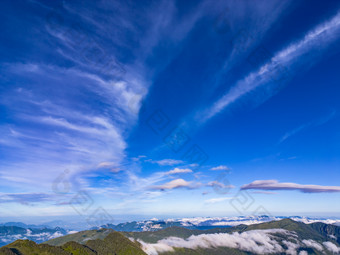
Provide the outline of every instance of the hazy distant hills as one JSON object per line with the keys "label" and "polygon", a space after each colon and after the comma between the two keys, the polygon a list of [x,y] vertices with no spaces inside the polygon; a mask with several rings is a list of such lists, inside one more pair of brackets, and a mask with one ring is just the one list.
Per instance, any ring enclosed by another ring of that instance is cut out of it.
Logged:
{"label": "hazy distant hills", "polygon": [[263,223],[265,222],[283,220],[281,219],[289,218],[295,221],[302,222],[308,224],[315,222],[321,222],[329,224],[340,225],[340,220],[336,219],[318,218],[314,218],[295,216],[288,217],[280,216],[273,216],[261,215],[259,216],[249,216],[227,217],[201,217],[187,218],[173,219],[161,220],[155,219],[140,221],[136,221],[117,224],[118,225],[110,224],[102,225],[101,228],[109,228],[113,229],[117,231],[135,232],[148,231],[153,231],[167,228],[177,226],[186,228],[191,229],[199,229],[203,230],[208,229],[219,227],[227,227],[236,226],[241,224],[248,225]]}
{"label": "hazy distant hills", "polygon": [[44,243],[51,245],[58,246],[59,246],[71,241],[74,241],[81,244],[85,244],[87,241],[91,240],[102,239],[102,240],[111,233],[115,232],[117,232],[112,229],[101,229],[97,230],[90,230],[82,231],[72,234],[49,240]]}
{"label": "hazy distant hills", "polygon": [[16,224],[20,226],[13,226],[6,224],[0,226],[0,246],[3,246],[12,242],[18,239],[27,239],[32,240],[38,243],[41,243],[53,238],[59,237],[67,234],[72,233],[63,229],[58,227],[54,228],[47,228],[45,227],[39,228],[36,226],[27,227],[30,225],[26,225],[22,223],[20,224]]}
{"label": "hazy distant hills", "polygon": [[51,226],[47,225],[41,225],[27,224],[20,222],[8,222],[0,224],[0,228],[2,226],[14,226],[24,228],[36,228],[40,229],[47,228],[51,228]]}
{"label": "hazy distant hills", "polygon": [[131,241],[119,232],[110,232],[106,237],[102,239],[92,240],[87,241],[86,245],[82,245],[76,242],[72,241],[68,242],[61,246],[53,246],[45,244],[36,244],[35,242],[27,240],[18,240],[9,245],[0,248],[0,254],[13,255],[21,254],[24,255],[40,254],[49,255],[56,255],[60,254],[65,255],[93,255],[97,254],[108,255],[142,255],[146,254],[140,247],[140,243]]}
{"label": "hazy distant hills", "polygon": [[[95,227],[91,229],[108,229],[109,232],[102,233],[94,231],[79,232],[84,234],[88,240],[92,240],[100,238],[103,239],[106,235],[114,230],[122,232],[157,232],[158,234],[153,234],[151,239],[145,239],[145,234],[134,233],[126,234],[128,236],[137,239],[146,240],[146,242],[153,242],[158,241],[162,231],[157,231],[166,229],[165,234],[162,238],[167,238],[169,231],[175,231],[174,236],[186,238],[192,235],[198,235],[204,233],[212,233],[215,231],[225,233],[232,231],[244,231],[248,225],[250,230],[252,225],[274,221],[280,221],[286,217],[272,217],[264,215],[261,216],[222,217],[199,217],[161,220],[155,219],[140,221],[136,221],[117,224],[107,224],[100,227]],[[49,244],[54,245],[58,245],[59,239],[54,238],[60,237],[77,231],[70,231],[72,225],[62,221],[55,221],[39,225],[29,225],[19,222],[9,222],[0,224],[0,247],[13,242],[18,239],[25,239],[32,240],[38,244],[50,240]],[[339,224],[339,220],[332,219],[310,218],[306,217],[292,216],[293,221],[306,223],[312,227],[316,226],[320,228],[319,233],[323,227],[325,232],[329,232],[330,235],[338,236],[337,228],[333,229],[333,225]],[[66,238],[64,244],[68,241],[75,241],[84,244],[87,240],[83,241],[84,237],[80,234],[75,234]],[[311,224],[317,222],[329,223],[328,225],[314,224]],[[216,230],[217,227],[221,230]],[[204,229],[204,232],[199,231]]]}
{"label": "hazy distant hills", "polygon": [[234,227],[210,229],[206,230],[188,229],[176,226],[156,231],[132,232],[117,232],[111,229],[89,230],[53,239],[39,245],[31,241],[26,241],[19,240],[0,249],[0,254],[67,254],[72,255],[81,254],[85,255],[89,254],[106,255],[115,254],[119,255],[130,254],[148,254],[152,255],[161,254],[169,255],[186,254],[207,254],[211,255],[230,254],[289,254],[293,255],[320,254],[340,254],[340,227],[319,222],[308,224],[287,219],[251,225],[239,225]]}

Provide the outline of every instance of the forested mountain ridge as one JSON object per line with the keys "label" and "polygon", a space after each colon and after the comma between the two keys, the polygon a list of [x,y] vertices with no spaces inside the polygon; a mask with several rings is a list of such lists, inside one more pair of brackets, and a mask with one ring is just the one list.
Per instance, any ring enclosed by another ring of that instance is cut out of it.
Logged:
{"label": "forested mountain ridge", "polygon": [[296,254],[300,255],[313,254],[335,254],[340,253],[340,227],[322,223],[305,224],[288,219],[251,225],[240,225],[228,228],[218,228],[205,230],[189,229],[175,226],[157,231],[131,232],[118,232],[111,229],[88,230],[50,240],[43,244],[37,244],[32,241],[24,240],[19,240],[0,248],[0,254],[20,254],[24,255],[37,254],[47,254],[90,255],[96,254],[101,255],[151,254],[149,255],[162,254],[168,255],[203,254],[215,255],[226,254]]}

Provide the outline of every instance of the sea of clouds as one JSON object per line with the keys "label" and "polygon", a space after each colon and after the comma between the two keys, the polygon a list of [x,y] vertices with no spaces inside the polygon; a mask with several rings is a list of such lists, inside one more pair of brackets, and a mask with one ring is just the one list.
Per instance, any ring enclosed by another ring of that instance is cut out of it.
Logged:
{"label": "sea of clouds", "polygon": [[[290,255],[304,255],[308,254],[303,248],[312,248],[321,252],[328,251],[338,254],[340,253],[340,248],[332,242],[327,242],[319,243],[313,240],[299,240],[295,232],[293,232],[281,229],[268,229],[266,230],[252,230],[241,233],[235,232],[230,234],[226,233],[207,234],[197,235],[193,235],[186,239],[175,237],[170,237],[160,240],[156,243],[146,243],[138,239],[137,241],[141,243],[144,251],[150,255],[157,255],[163,252],[173,252],[175,247],[194,249],[201,248],[205,249],[223,247],[227,247],[257,254],[283,253]],[[283,241],[281,236],[285,237]]]}
{"label": "sea of clouds", "polygon": [[[11,243],[19,239],[27,239],[40,243],[47,241],[51,239],[63,236],[65,235],[61,232],[60,231],[50,232],[43,232],[35,234],[33,234],[31,230],[27,228],[27,233],[23,234],[15,234],[11,235],[5,234],[0,234],[0,244],[4,244],[3,245]],[[76,232],[77,231],[68,231],[67,234],[72,234]]]}

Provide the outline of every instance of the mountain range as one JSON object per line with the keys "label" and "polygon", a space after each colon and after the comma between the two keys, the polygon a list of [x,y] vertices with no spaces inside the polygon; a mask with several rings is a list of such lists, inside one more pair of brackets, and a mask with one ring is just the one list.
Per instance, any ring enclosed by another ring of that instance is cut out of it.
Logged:
{"label": "mountain range", "polygon": [[[101,226],[93,227],[89,229],[110,229],[122,232],[134,232],[155,231],[173,227],[180,227],[193,230],[207,230],[217,228],[228,228],[242,224],[245,225],[249,225],[281,220],[287,218],[283,216],[272,216],[263,215],[259,216],[249,216],[227,217],[204,217],[182,218],[174,219],[172,218],[163,220],[155,219],[128,222],[116,224],[109,223]],[[18,239],[26,239],[34,241],[39,244],[54,238],[77,232],[78,230],[86,230],[86,224],[83,224],[83,228],[79,229],[78,223],[69,223],[62,221],[52,221],[37,225],[31,224],[27,224],[20,222],[12,222],[0,223],[0,247],[10,243]],[[340,219],[320,218],[315,218],[295,216],[290,216],[289,218],[295,221],[302,222],[308,224],[319,222],[336,225],[340,225]]]}
{"label": "mountain range", "polygon": [[43,227],[33,226],[29,226],[22,223],[13,223],[13,225],[3,224],[0,228],[0,247],[10,243],[18,239],[28,239],[40,243],[44,242],[50,239],[66,235],[75,232],[71,231],[68,231],[64,229],[58,227],[54,228],[48,228],[44,226]]}
{"label": "mountain range", "polygon": [[106,255],[115,254],[119,255],[132,254],[147,254],[152,255],[163,254],[167,255],[186,254],[207,254],[211,255],[228,254],[288,254],[295,255],[318,254],[340,254],[340,226],[318,222],[307,224],[289,219],[284,219],[257,224],[247,225],[243,224],[226,228],[218,228],[202,230],[198,229],[191,229],[175,226],[155,231],[131,232],[118,232],[112,229],[100,229],[83,231],[52,239],[40,244],[27,240],[19,240],[0,248],[0,254],[70,254],[91,254]]}
{"label": "mountain range", "polygon": [[117,224],[106,224],[99,227],[102,228],[109,228],[113,229],[117,231],[135,231],[139,232],[144,231],[151,231],[163,229],[170,227],[176,226],[183,227],[190,229],[200,229],[202,230],[219,227],[227,227],[236,226],[241,224],[248,225],[257,224],[272,221],[276,221],[281,220],[287,218],[291,219],[295,221],[302,222],[308,224],[315,222],[322,222],[328,224],[340,225],[340,219],[320,218],[316,218],[296,216],[284,217],[286,216],[274,216],[260,215],[258,216],[249,216],[227,217],[202,217],[184,218],[174,219],[170,218],[165,220],[153,219],[141,221],[136,221]]}

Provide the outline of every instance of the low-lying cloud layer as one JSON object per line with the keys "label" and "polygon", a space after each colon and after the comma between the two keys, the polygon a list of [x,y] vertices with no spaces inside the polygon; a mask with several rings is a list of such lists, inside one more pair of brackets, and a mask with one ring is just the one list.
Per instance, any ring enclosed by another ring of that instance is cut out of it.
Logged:
{"label": "low-lying cloud layer", "polygon": [[56,230],[55,231],[48,229],[46,231],[42,230],[41,231],[35,230],[34,233],[30,229],[26,229],[26,233],[11,234],[5,233],[1,233],[0,236],[0,246],[8,244],[14,242],[15,240],[22,239],[27,239],[32,240],[38,243],[41,243],[51,239],[60,237],[66,235],[64,234],[69,234],[74,233],[71,231],[67,233],[62,233],[62,231]]}
{"label": "low-lying cloud layer", "polygon": [[293,183],[281,183],[276,180],[257,180],[253,182],[252,183],[241,186],[241,189],[244,190],[252,189],[253,190],[296,190],[300,191],[304,193],[315,193],[336,192],[340,192],[340,186],[332,186],[310,185],[305,185]]}
{"label": "low-lying cloud layer", "polygon": [[[333,243],[329,242],[325,242],[321,244],[313,240],[305,240],[299,241],[295,232],[291,232],[283,229],[268,229],[266,230],[252,230],[241,233],[235,232],[231,234],[225,233],[194,235],[186,239],[175,237],[170,237],[160,240],[156,243],[146,243],[140,240],[138,240],[142,245],[143,250],[150,255],[156,255],[163,252],[170,252],[174,251],[174,248],[183,248],[194,249],[201,248],[205,249],[223,247],[227,247],[257,254],[283,253],[293,255],[300,255],[307,254],[304,249],[311,248],[321,252],[325,249],[336,253],[340,251],[340,248]],[[282,239],[282,235],[286,236],[284,241],[280,242],[280,235]]]}

